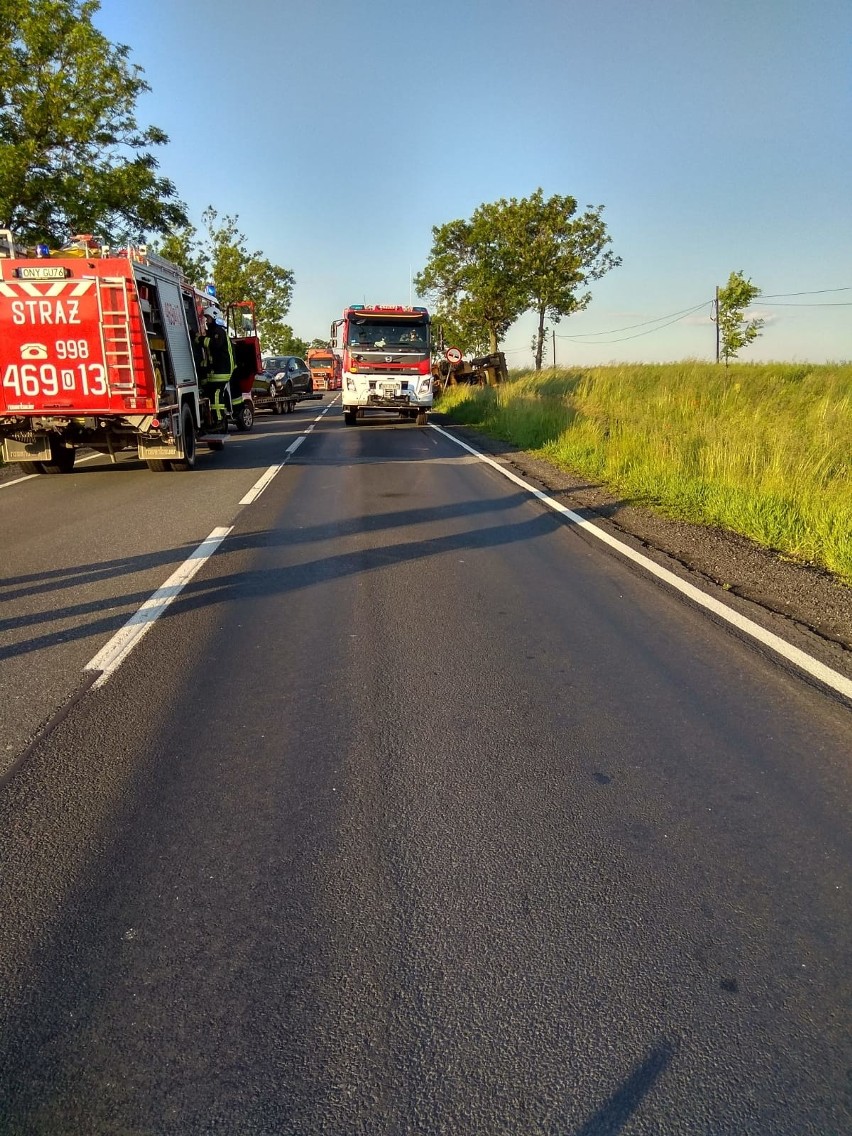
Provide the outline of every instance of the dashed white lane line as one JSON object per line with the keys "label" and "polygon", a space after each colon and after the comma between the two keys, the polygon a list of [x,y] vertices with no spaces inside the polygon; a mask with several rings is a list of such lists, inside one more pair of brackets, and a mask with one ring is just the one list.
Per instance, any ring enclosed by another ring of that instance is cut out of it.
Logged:
{"label": "dashed white lane line", "polygon": [[312,427],[305,434],[295,439],[287,449],[288,458],[277,464],[270,466],[238,503],[243,506],[253,503],[261,494],[277,474],[287,463],[290,457],[306,439],[307,434]]}
{"label": "dashed white lane line", "polygon": [[275,465],[270,466],[238,503],[242,506],[247,505],[256,500],[267,486],[281,469],[284,463],[279,463]]}
{"label": "dashed white lane line", "polygon": [[693,601],[764,645],[835,691],[852,700],[852,681],[748,618],[744,616],[635,550],[533,486],[502,465],[435,424],[431,424],[431,428],[527,491],[544,504],[567,519],[689,598]]}
{"label": "dashed white lane line", "polygon": [[[230,532],[233,526],[215,528],[192,554],[165,582],[127,621],[124,625],[87,664],[83,671],[98,676],[92,684],[92,690],[102,686],[121,664],[136,645],[215,551]],[[239,505],[247,505],[255,501],[306,439],[307,433],[294,439],[287,449],[287,459],[269,467],[240,501]],[[30,475],[7,484],[15,484],[39,475]],[[80,460],[89,460],[102,455],[96,454]]]}
{"label": "dashed white lane line", "polygon": [[[198,547],[193,553],[139,609],[93,658],[83,670],[99,673],[92,689],[100,688],[121,664],[138,642],[202,566],[213,554],[234,526],[216,528]],[[240,501],[239,505],[246,505],[255,501],[305,440],[307,436],[303,435],[295,439],[287,449],[288,456],[283,462],[270,466]]]}
{"label": "dashed white lane line", "polygon": [[217,528],[199,545],[191,555],[166,581],[130,618],[124,625],[90,661],[84,669],[87,672],[99,672],[97,679],[92,685],[93,689],[102,686],[193,577],[212,555],[231,531],[232,526]]}

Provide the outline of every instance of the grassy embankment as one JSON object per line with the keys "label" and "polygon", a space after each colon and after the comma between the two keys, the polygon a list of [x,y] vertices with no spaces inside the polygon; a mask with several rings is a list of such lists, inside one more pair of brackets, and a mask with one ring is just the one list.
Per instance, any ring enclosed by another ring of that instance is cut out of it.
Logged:
{"label": "grassy embankment", "polygon": [[724,367],[690,361],[678,364],[612,366],[513,374],[511,381],[496,389],[461,387],[449,389],[435,408],[456,422],[471,425],[562,467],[605,483],[622,496],[676,518],[724,527],[796,559],[819,565],[852,582],[852,364],[732,364],[727,374]]}

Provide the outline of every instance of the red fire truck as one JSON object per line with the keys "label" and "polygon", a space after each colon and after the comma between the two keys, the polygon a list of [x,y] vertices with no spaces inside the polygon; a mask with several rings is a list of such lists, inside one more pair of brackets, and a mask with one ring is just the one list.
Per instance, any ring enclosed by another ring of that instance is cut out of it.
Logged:
{"label": "red fire truck", "polygon": [[334,353],[342,362],[342,398],[345,424],[352,427],[370,410],[396,411],[401,418],[416,421],[418,425],[427,425],[427,411],[432,407],[433,397],[430,355],[430,318],[426,307],[376,305],[352,305],[344,311],[342,318],[331,324],[331,342]]}
{"label": "red fire truck", "polygon": [[[0,433],[5,461],[20,462],[35,473],[71,472],[77,449],[84,446],[110,455],[134,449],[153,471],[194,468],[198,442],[214,450],[223,449],[228,419],[214,415],[199,378],[197,339],[202,309],[216,302],[186,282],[178,268],[156,254],[130,248],[114,255],[79,237],[70,250],[32,258],[22,253],[8,231],[0,231]],[[241,326],[233,339],[237,364],[226,399],[237,429],[249,429],[253,419],[250,389],[261,366],[258,337]]]}

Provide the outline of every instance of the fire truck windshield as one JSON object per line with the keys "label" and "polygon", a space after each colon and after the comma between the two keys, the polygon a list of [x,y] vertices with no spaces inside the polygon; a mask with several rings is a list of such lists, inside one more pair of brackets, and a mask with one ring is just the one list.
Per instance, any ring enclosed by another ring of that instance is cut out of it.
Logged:
{"label": "fire truck windshield", "polygon": [[362,348],[368,350],[372,349],[385,350],[392,349],[399,352],[415,352],[422,354],[428,351],[428,327],[425,323],[403,322],[393,322],[365,319],[359,319],[351,323],[349,331],[349,346]]}

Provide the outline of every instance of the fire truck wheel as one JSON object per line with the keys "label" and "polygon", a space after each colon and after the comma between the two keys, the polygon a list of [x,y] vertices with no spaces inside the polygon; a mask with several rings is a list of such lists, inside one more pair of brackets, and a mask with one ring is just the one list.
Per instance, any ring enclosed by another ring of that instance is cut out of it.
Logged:
{"label": "fire truck wheel", "polygon": [[172,469],[186,471],[194,469],[196,464],[196,436],[192,412],[189,405],[184,405],[181,415],[181,431],[183,439],[184,457],[172,462]]}
{"label": "fire truck wheel", "polygon": [[27,473],[33,470],[39,473],[50,474],[70,473],[73,469],[77,452],[73,446],[69,446],[57,439],[50,437],[50,450],[51,454],[50,461],[44,462],[28,463]]}
{"label": "fire truck wheel", "polygon": [[148,467],[151,472],[166,472],[171,470],[171,461],[160,459],[147,459],[147,463]]}
{"label": "fire truck wheel", "polygon": [[234,414],[234,418],[237,430],[241,432],[246,432],[252,429],[254,421],[254,413],[252,404],[247,398],[235,408]]}
{"label": "fire truck wheel", "polygon": [[209,450],[218,452],[224,450],[225,444],[224,440],[212,439],[207,442]]}
{"label": "fire truck wheel", "polygon": [[353,409],[344,411],[344,421],[346,426],[355,426],[358,420],[357,415],[357,409]]}
{"label": "fire truck wheel", "polygon": [[416,426],[426,426],[428,421],[426,412],[422,411],[417,415],[416,420]]}

